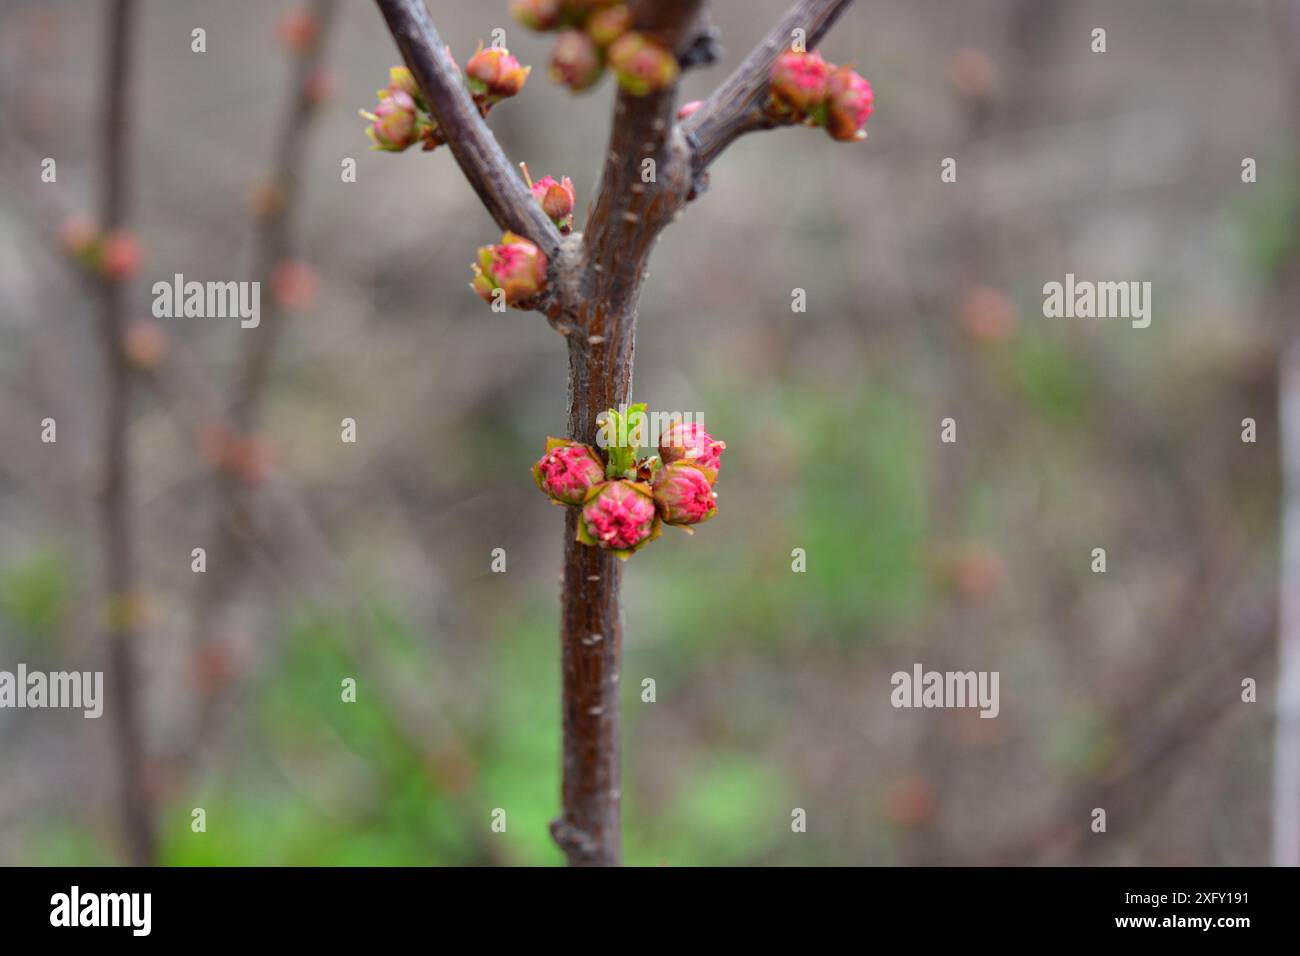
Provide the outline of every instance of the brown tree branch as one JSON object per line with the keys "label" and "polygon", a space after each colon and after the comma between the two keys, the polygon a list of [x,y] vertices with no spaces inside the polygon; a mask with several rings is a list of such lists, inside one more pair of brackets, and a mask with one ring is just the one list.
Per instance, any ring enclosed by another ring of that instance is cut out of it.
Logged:
{"label": "brown tree branch", "polygon": [[[683,140],[673,144],[676,85],[639,98],[620,89],[601,182],[583,240],[585,265],[573,317],[577,332],[569,335],[569,435],[594,446],[597,414],[630,401],[637,300],[655,238],[687,197],[690,181]],[[572,865],[616,865],[621,861],[619,672],[621,651],[620,562],[607,553],[576,541],[578,512],[570,508],[565,522],[565,565],[562,595],[561,662],[563,685],[563,812],[551,831]],[[700,0],[638,4],[635,27],[676,51],[699,14]],[[654,177],[643,176],[646,160],[653,160]]]}
{"label": "brown tree branch", "polygon": [[478,111],[444,43],[433,24],[421,0],[375,0],[405,61],[415,78],[461,170],[498,226],[526,237],[539,246],[551,262],[553,271],[561,240],[560,233],[535,200]]}
{"label": "brown tree branch", "polygon": [[[406,60],[465,174],[498,224],[536,241],[551,260],[549,291],[540,307],[567,338],[569,365],[568,435],[594,446],[598,414],[630,401],[638,297],[655,239],[689,199],[698,174],[739,134],[771,123],[755,119],[754,110],[762,112],[771,64],[797,26],[806,30],[808,43],[814,45],[850,0],[804,0],[781,20],[764,43],[685,126],[676,122],[677,85],[639,97],[620,89],[600,183],[585,232],[563,241],[518,178],[475,108],[422,4],[415,0],[376,0]],[[570,508],[566,517],[562,609],[563,814],[550,829],[572,865],[609,865],[621,862],[619,719],[619,675],[621,640],[620,565],[608,552],[576,542],[578,513]],[[633,26],[691,64],[712,40],[712,31],[700,16],[703,0],[636,0]]]}
{"label": "brown tree branch", "polygon": [[853,0],[799,0],[768,33],[763,41],[751,52],[737,69],[682,126],[692,146],[695,175],[705,170],[731,143],[744,134],[781,125],[770,117],[765,109],[770,71],[777,57],[790,46],[796,27],[805,31],[807,49],[812,50]]}
{"label": "brown tree branch", "polygon": [[[106,638],[108,657],[108,704],[119,765],[121,810],[129,859],[133,865],[152,865],[156,858],[155,824],[151,793],[147,784],[141,722],[136,649],[140,624],[140,596],[138,592],[128,426],[133,374],[124,347],[125,312],[123,284],[113,278],[96,278],[101,317],[99,327],[105,364],[105,386],[102,483],[99,497],[106,596]],[[115,0],[109,10],[102,141],[103,194],[100,220],[105,231],[120,228],[126,219],[128,92],[131,70],[131,39],[135,0]]]}

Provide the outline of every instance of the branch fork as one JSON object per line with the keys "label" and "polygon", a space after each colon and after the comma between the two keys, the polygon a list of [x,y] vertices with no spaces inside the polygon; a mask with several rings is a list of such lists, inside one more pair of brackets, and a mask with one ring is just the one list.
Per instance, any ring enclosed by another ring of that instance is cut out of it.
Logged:
{"label": "branch fork", "polygon": [[[567,342],[569,365],[568,438],[595,446],[600,412],[629,403],[638,298],[657,235],[705,185],[706,169],[739,135],[781,124],[766,109],[772,67],[799,27],[811,50],[852,0],[799,0],[707,101],[680,122],[677,116],[677,82],[642,95],[619,89],[600,183],[584,232],[563,236],[540,207],[475,108],[421,0],[375,0],[465,176],[499,227],[532,241],[548,257],[547,284],[542,294],[526,305],[543,313]],[[571,865],[611,865],[621,862],[618,686],[621,644],[620,563],[611,553],[578,542],[578,508],[566,512],[562,615],[563,813],[550,830]],[[682,68],[709,62],[717,56],[717,34],[703,13],[703,0],[635,0],[632,29],[675,53]],[[644,161],[654,160],[655,177],[642,180]]]}

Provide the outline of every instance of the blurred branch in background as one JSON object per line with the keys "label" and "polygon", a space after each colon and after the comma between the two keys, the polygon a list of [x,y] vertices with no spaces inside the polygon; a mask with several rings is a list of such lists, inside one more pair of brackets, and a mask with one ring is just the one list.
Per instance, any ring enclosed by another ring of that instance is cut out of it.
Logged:
{"label": "blurred branch in background", "polygon": [[272,291],[259,327],[242,331],[243,348],[227,425],[225,417],[210,420],[204,440],[215,472],[217,498],[207,547],[207,569],[193,610],[194,644],[201,667],[218,679],[204,683],[191,755],[198,760],[216,727],[225,689],[220,676],[228,673],[231,653],[228,634],[240,588],[248,576],[247,542],[262,533],[265,517],[259,513],[259,487],[265,473],[267,449],[256,433],[260,425],[270,371],[283,328],[286,309],[300,309],[311,302],[314,283],[311,267],[296,259],[292,224],[300,200],[302,159],[313,120],[317,115],[325,75],[324,52],[336,15],[339,0],[314,0],[308,5],[291,11],[282,23],[283,38],[294,58],[289,90],[277,133],[272,170],[253,195],[258,222],[253,265],[254,279]]}
{"label": "blurred branch in background", "polygon": [[[1279,460],[1282,474],[1280,587],[1279,592],[1279,659],[1273,781],[1273,861],[1276,865],[1300,866],[1300,201],[1295,201],[1290,212],[1289,240],[1273,278],[1275,317],[1282,339],[1278,378],[1278,422]],[[1291,81],[1289,88],[1289,133],[1293,152],[1300,148],[1300,0],[1275,0],[1280,50]],[[1290,176],[1300,179],[1300,162],[1293,161]]]}
{"label": "blurred branch in background", "polygon": [[[100,307],[100,331],[104,365],[103,471],[100,499],[109,663],[107,707],[112,718],[118,755],[124,834],[132,864],[149,866],[156,861],[156,837],[152,789],[146,776],[137,647],[144,609],[137,576],[137,539],[130,450],[127,434],[134,371],[126,353],[123,281],[116,277],[104,275],[95,277]],[[115,0],[107,10],[107,63],[103,86],[101,227],[109,234],[125,227],[128,202],[129,164],[129,103],[135,0]]]}

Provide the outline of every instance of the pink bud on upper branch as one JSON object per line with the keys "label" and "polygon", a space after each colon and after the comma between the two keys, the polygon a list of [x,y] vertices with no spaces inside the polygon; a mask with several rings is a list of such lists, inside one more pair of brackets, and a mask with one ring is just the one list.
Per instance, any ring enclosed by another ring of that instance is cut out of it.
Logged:
{"label": "pink bud on upper branch", "polygon": [[520,164],[532,195],[546,214],[555,224],[561,233],[566,235],[572,230],[574,209],[576,204],[576,192],[570,178],[566,176],[560,182],[548,175],[535,182],[531,179],[526,162]]}
{"label": "pink bud on upper branch", "polygon": [[603,73],[604,63],[601,50],[586,32],[576,29],[562,31],[553,48],[550,64],[550,76],[553,81],[566,86],[573,92],[580,92],[593,86]]}
{"label": "pink bud on upper branch", "polygon": [[505,232],[499,244],[482,247],[478,250],[478,261],[473,265],[474,277],[470,286],[486,301],[493,304],[500,296],[509,306],[522,307],[546,287],[548,260],[544,253],[532,242],[511,232]]}
{"label": "pink bud on upper branch", "polygon": [[514,96],[523,89],[531,68],[520,65],[517,59],[503,47],[490,47],[485,49],[481,43],[466,65],[467,82],[470,90],[484,115],[490,107],[503,99]]}
{"label": "pink bud on upper branch", "polygon": [[592,87],[609,65],[623,88],[634,95],[646,95],[671,87],[679,75],[680,66],[674,53],[649,36],[632,30],[633,18],[629,4],[615,0],[514,0],[511,10],[516,19],[527,28],[541,31],[560,30],[550,62],[550,76],[577,93]]}
{"label": "pink bud on upper branch", "polygon": [[652,39],[640,33],[630,32],[622,35],[608,49],[607,54],[609,62],[617,77],[621,87],[636,96],[642,96],[668,88],[676,81],[680,70],[675,54]]}
{"label": "pink bud on upper branch", "polygon": [[799,52],[790,49],[777,58],[771,70],[768,114],[783,122],[825,127],[831,137],[842,142],[866,138],[865,125],[874,108],[874,94],[869,82],[849,67],[836,65],[824,60],[818,52]]}
{"label": "pink bud on upper branch", "polygon": [[[373,112],[361,111],[361,116],[370,122],[366,132],[372,143],[372,149],[400,152],[417,143],[427,152],[447,142],[412,73],[404,66],[391,67],[389,85],[378,93],[379,104]],[[524,67],[503,47],[484,48],[481,42],[467,64],[463,79],[481,115],[486,116],[493,106],[523,89],[532,67]],[[448,48],[447,54],[453,65],[458,67]]]}

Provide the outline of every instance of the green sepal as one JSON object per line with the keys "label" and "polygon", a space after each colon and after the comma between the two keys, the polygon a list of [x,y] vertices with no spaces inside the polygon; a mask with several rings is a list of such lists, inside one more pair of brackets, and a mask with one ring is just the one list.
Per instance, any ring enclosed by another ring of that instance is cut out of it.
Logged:
{"label": "green sepal", "polygon": [[[625,415],[614,409],[609,409],[604,427],[607,439],[606,452],[607,457],[606,474],[608,478],[636,479],[637,475],[637,454],[641,446],[639,439],[643,438],[646,425],[647,403],[637,403],[629,406]],[[620,444],[620,437],[628,444]]]}

